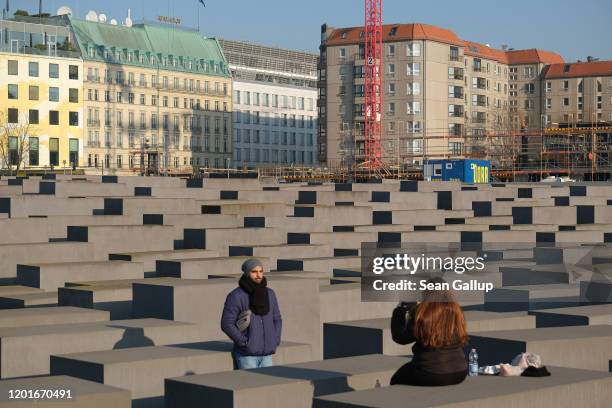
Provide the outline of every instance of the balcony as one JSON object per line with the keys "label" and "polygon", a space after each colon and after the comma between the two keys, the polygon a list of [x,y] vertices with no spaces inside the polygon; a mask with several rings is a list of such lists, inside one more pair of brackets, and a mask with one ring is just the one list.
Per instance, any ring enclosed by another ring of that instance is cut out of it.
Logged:
{"label": "balcony", "polygon": [[459,99],[463,99],[464,98],[464,94],[461,92],[454,92],[456,93],[449,94],[449,98]]}
{"label": "balcony", "polygon": [[86,78],[86,81],[89,82],[95,83],[99,83],[101,79],[99,76],[89,76],[89,74]]}
{"label": "balcony", "polygon": [[88,120],[87,123],[88,126],[93,127],[100,127],[100,121],[98,120]]}
{"label": "balcony", "polygon": [[485,69],[481,66],[473,66],[472,68],[473,72],[483,72],[484,70]]}
{"label": "balcony", "polygon": [[449,61],[460,62],[462,61],[462,59],[460,55],[456,54],[450,54],[449,57]]}
{"label": "balcony", "polygon": [[450,111],[449,113],[449,117],[462,118],[464,116],[464,112],[461,110],[458,110],[454,111]]}
{"label": "balcony", "polygon": [[91,141],[87,141],[87,147],[92,148],[96,148],[100,147],[100,143],[99,141],[89,140]]}
{"label": "balcony", "polygon": [[473,123],[481,124],[486,123],[486,117],[472,117],[471,120],[472,124]]}

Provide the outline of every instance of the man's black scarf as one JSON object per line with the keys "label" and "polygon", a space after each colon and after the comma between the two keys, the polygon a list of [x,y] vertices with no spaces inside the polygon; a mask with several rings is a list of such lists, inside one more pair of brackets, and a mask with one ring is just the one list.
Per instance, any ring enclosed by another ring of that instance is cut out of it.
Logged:
{"label": "man's black scarf", "polygon": [[243,275],[239,281],[239,287],[249,294],[250,308],[256,315],[262,316],[267,314],[270,310],[268,293],[267,288],[267,281],[265,277],[261,281],[260,285],[252,281],[249,276]]}

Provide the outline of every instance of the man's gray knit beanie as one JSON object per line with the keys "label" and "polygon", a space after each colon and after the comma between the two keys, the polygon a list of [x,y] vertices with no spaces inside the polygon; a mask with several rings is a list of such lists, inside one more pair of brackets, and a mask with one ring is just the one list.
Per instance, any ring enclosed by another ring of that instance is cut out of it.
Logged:
{"label": "man's gray knit beanie", "polygon": [[243,263],[241,268],[243,272],[243,274],[248,275],[254,268],[258,266],[262,268],[263,270],[263,265],[259,259],[255,258],[250,258]]}

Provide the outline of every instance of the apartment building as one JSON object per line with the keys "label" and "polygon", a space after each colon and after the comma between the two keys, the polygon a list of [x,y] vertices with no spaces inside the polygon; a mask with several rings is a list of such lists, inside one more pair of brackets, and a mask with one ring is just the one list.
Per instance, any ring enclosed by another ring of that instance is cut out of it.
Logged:
{"label": "apartment building", "polygon": [[302,52],[254,44],[249,42],[233,41],[220,39],[220,43],[229,64],[233,79],[233,126],[234,136],[233,165],[238,168],[279,165],[314,166],[317,162],[316,152],[317,114],[316,104],[317,96],[317,69],[318,55]]}
{"label": "apartment building", "polygon": [[152,24],[117,25],[71,18],[71,26],[82,55],[85,73],[84,84],[84,110],[86,114],[85,136],[86,140],[85,165],[104,169],[109,172],[136,172],[145,169],[155,172],[186,170],[195,167],[209,167],[222,168],[231,165],[232,139],[232,83],[229,68],[218,42],[213,38],[204,38],[196,31],[175,26]]}
{"label": "apartment building", "polygon": [[0,141],[9,149],[4,160],[0,157],[0,169],[18,165],[22,169],[36,169],[81,166],[83,157],[83,65],[79,53],[72,49],[71,43],[72,39],[66,18],[31,18],[18,16],[13,19],[0,21],[0,125],[12,130],[8,133],[4,132]]}
{"label": "apartment building", "polygon": [[[466,153],[465,141],[485,136],[489,132],[540,127],[541,106],[541,73],[547,64],[564,62],[558,54],[539,50],[499,50],[483,44],[462,40],[451,30],[424,24],[402,24],[383,26],[383,146],[389,161],[398,160],[401,165],[421,165],[424,158],[460,157]],[[318,152],[319,160],[328,164],[345,163],[352,158],[362,161],[364,150],[363,124],[364,88],[364,38],[363,27],[336,29],[323,24],[321,31],[319,86],[319,117]]]}
{"label": "apartment building", "polygon": [[572,126],[581,125],[592,125],[604,123],[612,123],[612,61],[591,61],[593,62],[561,63],[547,66],[544,73],[544,84],[543,88],[544,100],[544,110],[548,126],[568,125]]}

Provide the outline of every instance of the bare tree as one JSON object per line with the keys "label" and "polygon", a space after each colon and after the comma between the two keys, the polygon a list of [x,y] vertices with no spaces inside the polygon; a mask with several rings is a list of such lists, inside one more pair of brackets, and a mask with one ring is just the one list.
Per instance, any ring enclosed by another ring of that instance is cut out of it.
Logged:
{"label": "bare tree", "polygon": [[32,135],[32,129],[28,121],[18,121],[18,123],[10,123],[4,116],[0,114],[0,165],[2,169],[14,170],[14,174],[18,174],[19,170],[25,165],[29,150],[29,139]]}

